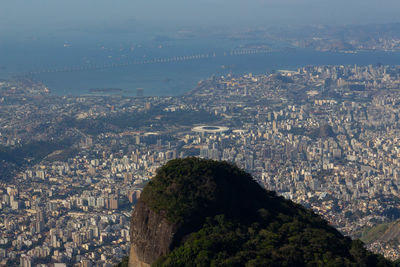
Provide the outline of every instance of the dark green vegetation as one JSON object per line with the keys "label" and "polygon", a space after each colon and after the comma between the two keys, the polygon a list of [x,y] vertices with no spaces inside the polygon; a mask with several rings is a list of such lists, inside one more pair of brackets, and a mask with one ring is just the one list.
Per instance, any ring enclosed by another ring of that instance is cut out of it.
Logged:
{"label": "dark green vegetation", "polygon": [[284,76],[280,74],[279,73],[276,77],[276,79],[284,83],[294,83],[293,79],[289,78],[291,77]]}
{"label": "dark green vegetation", "polygon": [[220,117],[203,110],[188,110],[166,111],[159,107],[156,107],[149,110],[133,113],[126,113],[93,119],[84,119],[80,120],[73,118],[69,118],[64,120],[65,127],[70,128],[75,128],[79,129],[87,134],[94,134],[94,135],[109,131],[112,132],[118,132],[126,130],[131,130],[151,126],[152,131],[157,130],[164,130],[176,125],[183,126],[190,126],[194,124],[207,123],[211,123],[221,119]]}
{"label": "dark green vegetation", "polygon": [[331,126],[327,124],[324,124],[320,126],[320,127],[312,129],[301,128],[295,127],[288,131],[285,132],[290,133],[291,133],[295,135],[302,135],[307,136],[314,140],[319,138],[323,138],[334,137],[336,136],[334,132],[333,131]]}
{"label": "dark green vegetation", "polygon": [[52,141],[34,141],[30,143],[17,146],[13,147],[8,147],[0,146],[0,180],[4,180],[8,179],[17,171],[25,166],[29,164],[35,164],[39,162],[43,159],[48,155],[58,150],[62,150],[68,148],[72,145],[72,140],[56,140]]}
{"label": "dark green vegetation", "polygon": [[128,265],[129,257],[124,257],[121,262],[115,265],[114,267],[128,267]]}
{"label": "dark green vegetation", "polygon": [[156,176],[143,190],[141,198],[151,209],[164,216],[171,222],[180,226],[171,252],[157,261],[153,266],[395,266],[392,262],[386,260],[381,256],[373,254],[365,250],[361,241],[354,241],[342,235],[325,221],[311,211],[303,207],[265,190],[255,182],[249,174],[225,162],[189,158],[170,161],[159,170]]}
{"label": "dark green vegetation", "polygon": [[28,161],[32,161],[36,163],[38,162],[51,153],[57,150],[61,150],[67,148],[71,146],[72,142],[71,140],[59,140],[55,141],[34,141],[30,143],[17,146],[13,147],[0,147],[0,160],[5,160],[12,163],[19,164],[23,164]]}

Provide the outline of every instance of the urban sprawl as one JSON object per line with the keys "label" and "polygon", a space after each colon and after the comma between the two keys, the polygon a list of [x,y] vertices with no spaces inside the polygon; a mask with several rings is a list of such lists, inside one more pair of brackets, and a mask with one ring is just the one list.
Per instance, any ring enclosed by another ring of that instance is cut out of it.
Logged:
{"label": "urban sprawl", "polygon": [[[400,66],[313,66],[300,68],[296,71],[276,71],[260,75],[247,74],[242,76],[226,75],[201,81],[195,89],[180,97],[130,97],[114,95],[55,96],[40,82],[24,79],[0,81],[0,211],[0,266],[8,266],[114,266],[129,252],[129,224],[131,211],[143,187],[155,174],[157,169],[171,159],[191,156],[231,162],[251,173],[265,188],[314,210],[342,232],[354,238],[360,238],[364,230],[379,224],[394,221],[400,217]],[[367,248],[394,260],[400,257],[399,244],[377,241],[366,244]]]}

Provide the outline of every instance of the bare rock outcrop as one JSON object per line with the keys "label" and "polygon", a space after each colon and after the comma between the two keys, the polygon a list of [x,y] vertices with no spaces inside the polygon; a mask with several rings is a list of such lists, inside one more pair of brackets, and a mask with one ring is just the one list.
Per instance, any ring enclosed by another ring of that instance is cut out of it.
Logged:
{"label": "bare rock outcrop", "polygon": [[130,230],[131,246],[129,258],[129,267],[145,267],[149,266],[162,255],[166,255],[170,250],[177,227],[176,225],[170,223],[160,214],[158,214],[150,209],[143,201],[139,201],[136,206],[131,218],[131,228]]}

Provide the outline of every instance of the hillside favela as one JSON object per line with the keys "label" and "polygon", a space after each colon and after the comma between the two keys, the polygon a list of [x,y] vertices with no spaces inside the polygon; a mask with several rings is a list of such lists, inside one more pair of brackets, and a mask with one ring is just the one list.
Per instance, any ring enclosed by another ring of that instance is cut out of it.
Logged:
{"label": "hillside favela", "polygon": [[[0,28],[0,266],[45,267],[250,266],[400,266],[400,26],[396,10],[400,10],[400,3],[390,0],[384,5],[339,2],[315,4],[313,0],[285,1],[241,1],[195,4],[174,0],[167,4],[154,0],[152,4],[97,1],[58,1],[43,0],[40,4],[24,0],[17,3],[0,3],[0,25],[13,25]],[[18,11],[23,7],[39,13],[37,18]],[[158,4],[168,13],[152,9],[153,4]]]}

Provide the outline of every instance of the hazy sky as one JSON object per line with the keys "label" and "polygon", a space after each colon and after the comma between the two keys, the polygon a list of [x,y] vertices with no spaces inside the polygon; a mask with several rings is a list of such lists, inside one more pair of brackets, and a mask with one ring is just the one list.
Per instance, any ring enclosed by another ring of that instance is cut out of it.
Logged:
{"label": "hazy sky", "polygon": [[19,33],[58,31],[71,28],[110,28],[110,29],[148,25],[160,26],[171,25],[178,28],[185,28],[193,26],[235,25],[252,26],[271,26],[279,24],[356,24],[400,22],[398,15],[400,11],[400,0],[44,0],[43,0],[0,0],[0,33],[10,32]]}

